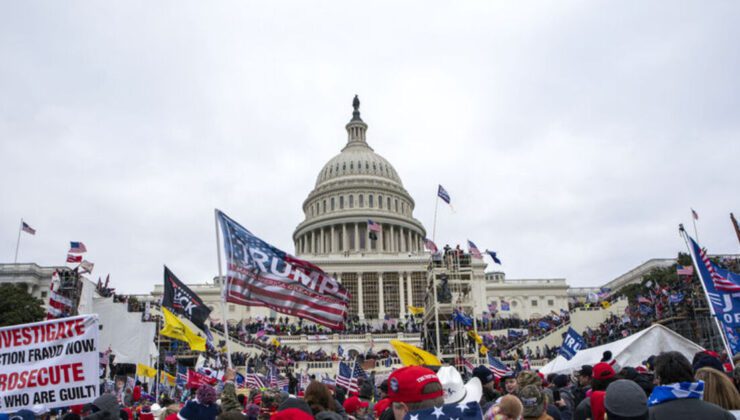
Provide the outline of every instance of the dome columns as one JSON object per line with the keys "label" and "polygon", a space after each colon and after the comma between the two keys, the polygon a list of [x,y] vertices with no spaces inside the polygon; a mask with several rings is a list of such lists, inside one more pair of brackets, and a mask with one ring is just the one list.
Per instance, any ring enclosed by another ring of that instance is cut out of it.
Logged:
{"label": "dome columns", "polygon": [[367,223],[363,222],[345,222],[322,226],[308,230],[296,237],[296,251],[298,255],[302,254],[323,255],[355,253],[388,253],[397,254],[422,252],[422,236],[414,229],[405,226],[389,223],[381,223],[381,230],[378,234],[378,240],[372,241],[368,238]]}

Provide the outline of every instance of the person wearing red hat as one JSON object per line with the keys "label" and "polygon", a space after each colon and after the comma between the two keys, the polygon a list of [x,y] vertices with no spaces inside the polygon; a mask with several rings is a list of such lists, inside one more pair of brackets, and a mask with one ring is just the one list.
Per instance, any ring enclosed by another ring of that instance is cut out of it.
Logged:
{"label": "person wearing red hat", "polygon": [[366,415],[366,413],[369,403],[360,400],[358,396],[354,396],[346,399],[343,404],[343,407],[347,415],[356,417],[360,418]]}
{"label": "person wearing red hat", "polygon": [[593,366],[591,386],[591,395],[585,398],[577,407],[573,416],[573,420],[584,420],[588,419],[595,420],[604,420],[606,411],[604,405],[605,391],[609,384],[615,380],[616,374],[611,364],[605,362],[601,362]]}
{"label": "person wearing red hat", "polygon": [[430,369],[420,366],[409,366],[396,370],[389,376],[388,397],[392,404],[394,416],[396,420],[402,420],[408,412],[440,406],[444,404],[444,393],[443,388],[436,374]]}

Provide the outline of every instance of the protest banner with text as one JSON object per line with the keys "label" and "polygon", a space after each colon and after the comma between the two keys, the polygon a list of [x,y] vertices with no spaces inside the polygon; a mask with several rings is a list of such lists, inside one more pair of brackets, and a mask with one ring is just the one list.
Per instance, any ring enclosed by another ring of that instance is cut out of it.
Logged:
{"label": "protest banner with text", "polygon": [[25,408],[29,409],[36,405],[41,405],[48,409],[92,402],[98,395],[99,382],[98,319],[97,314],[92,314],[0,328],[0,413],[11,413]]}

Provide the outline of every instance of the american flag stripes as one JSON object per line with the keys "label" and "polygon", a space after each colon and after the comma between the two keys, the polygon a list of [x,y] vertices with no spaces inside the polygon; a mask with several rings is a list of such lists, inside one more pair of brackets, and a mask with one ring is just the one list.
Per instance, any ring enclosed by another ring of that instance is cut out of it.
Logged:
{"label": "american flag stripes", "polygon": [[247,388],[254,389],[258,389],[265,388],[267,382],[263,376],[259,374],[255,373],[247,373],[245,376],[245,381]]}
{"label": "american flag stripes", "polygon": [[472,241],[468,240],[468,245],[469,251],[472,256],[477,259],[483,259],[482,255],[480,251],[477,247]]}
{"label": "american flag stripes", "polygon": [[488,359],[489,367],[496,377],[501,378],[509,375],[513,373],[513,372],[508,366],[504,364],[490,353],[489,352]]}
{"label": "american flag stripes", "polygon": [[693,275],[693,266],[685,266],[677,265],[677,275],[682,276],[689,276]]}
{"label": "american flag stripes", "polygon": [[278,312],[302,318],[335,329],[342,329],[350,298],[343,286],[315,265],[288,254],[263,241],[217,209],[216,213],[221,227],[227,267],[226,280],[226,298],[228,302],[249,306],[265,306]]}
{"label": "american flag stripes", "polygon": [[438,248],[435,243],[431,240],[427,238],[424,238],[424,246],[431,252],[436,254],[438,252]]}
{"label": "american flag stripes", "polygon": [[343,387],[348,390],[348,393],[358,393],[359,391],[358,378],[366,378],[367,375],[358,363],[354,362],[354,369],[350,368],[349,364],[340,361],[339,366],[339,371],[336,377],[336,385]]}
{"label": "american flag stripes", "polygon": [[740,285],[734,282],[729,279],[730,276],[723,276],[715,269],[714,264],[710,261],[705,249],[701,248],[699,257],[709,273],[715,288],[720,291],[731,292],[740,292]]}
{"label": "american flag stripes", "polygon": [[87,250],[85,246],[82,242],[70,242],[70,248],[69,253],[83,253],[87,252]]}
{"label": "american flag stripes", "polygon": [[26,222],[22,221],[22,231],[23,231],[32,235],[35,235],[36,231],[37,230],[33,229],[30,225],[29,226]]}
{"label": "american flag stripes", "polygon": [[368,230],[372,232],[381,232],[381,225],[378,223],[370,219],[368,219],[367,224]]}
{"label": "american flag stripes", "polygon": [[73,301],[69,298],[60,294],[56,291],[54,286],[60,283],[59,275],[58,272],[54,272],[52,276],[52,280],[50,284],[50,289],[49,300],[47,308],[47,319],[54,319],[69,316],[74,311],[75,305]]}

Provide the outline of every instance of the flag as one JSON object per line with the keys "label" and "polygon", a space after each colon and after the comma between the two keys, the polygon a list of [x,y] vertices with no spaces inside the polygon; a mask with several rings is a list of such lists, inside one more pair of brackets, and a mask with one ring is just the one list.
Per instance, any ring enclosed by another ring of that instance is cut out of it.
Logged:
{"label": "flag", "polygon": [[437,194],[439,198],[440,198],[448,204],[451,204],[451,201],[449,193],[440,185],[438,185],[438,192]]}
{"label": "flag", "polygon": [[409,311],[412,315],[417,315],[424,314],[425,309],[423,308],[425,307],[417,307],[409,305],[407,307]]}
{"label": "flag", "polygon": [[487,357],[490,370],[493,372],[496,377],[501,378],[509,375],[513,373],[513,372],[508,366],[503,363],[498,359],[490,352]]}
{"label": "flag", "polygon": [[79,266],[82,270],[79,272],[82,274],[86,273],[90,273],[92,272],[95,264],[86,260],[84,260],[80,262],[80,266]]}
{"label": "flag", "polygon": [[677,275],[680,276],[692,276],[693,274],[693,266],[687,266],[677,265]]}
{"label": "flag", "polygon": [[205,323],[212,311],[203,302],[200,297],[183,283],[165,265],[164,270],[164,291],[162,299],[162,306],[167,308],[174,313],[183,316],[188,319],[197,327],[205,332],[208,328]]}
{"label": "flag", "polygon": [[452,403],[443,405],[439,407],[418,410],[409,412],[404,416],[404,420],[408,419],[413,420],[433,420],[446,419],[469,420],[479,420],[483,418],[482,409],[478,402],[456,403]]}
{"label": "flag", "polygon": [[381,226],[380,224],[375,222],[370,219],[368,219],[367,223],[367,227],[369,231],[376,232],[381,232]]}
{"label": "flag", "polygon": [[435,366],[441,366],[442,364],[437,357],[427,352],[412,345],[394,339],[389,341],[395,350],[401,362],[405,366],[424,365]]}
{"label": "flag", "polygon": [[476,331],[472,330],[470,330],[469,332],[468,330],[468,335],[476,342],[479,344],[482,344],[483,342],[482,338]]}
{"label": "flag", "polygon": [[308,386],[310,383],[310,379],[309,375],[305,372],[301,372],[300,376],[299,385],[299,389],[305,391],[305,390]]}
{"label": "flag", "polygon": [[35,235],[36,231],[36,230],[29,226],[26,222],[22,221],[22,231],[23,231],[32,235]]}
{"label": "flag", "polygon": [[472,375],[475,367],[474,366],[468,359],[462,358],[461,362],[463,367],[468,374],[471,375]]}
{"label": "flag", "polygon": [[586,348],[586,343],[582,336],[575,331],[572,327],[569,327],[567,334],[564,338],[563,343],[558,353],[568,360],[571,360],[579,350]]}
{"label": "flag", "polygon": [[[740,292],[740,275],[728,271],[717,266],[709,260],[706,250],[702,249],[693,239],[689,237],[691,243],[700,261],[696,261],[700,271],[703,275],[705,270],[709,274],[709,278],[712,282],[714,286],[718,291],[731,292]],[[703,281],[708,281],[709,280],[703,277]]]}
{"label": "flag", "polygon": [[495,263],[500,265],[502,264],[500,260],[497,256],[497,253],[493,251],[486,250],[486,253],[491,257],[494,262]]}
{"label": "flag", "polygon": [[82,255],[80,255],[68,254],[66,260],[67,263],[81,263],[82,261]]}
{"label": "flag", "polygon": [[245,376],[240,373],[237,372],[234,380],[236,387],[242,389],[246,387],[246,380]]}
{"label": "flag", "polygon": [[501,311],[510,311],[510,303],[504,300],[501,300]]}
{"label": "flag", "polygon": [[187,388],[192,389],[197,388],[204,384],[210,385],[212,386],[218,383],[217,379],[201,373],[199,373],[189,368],[187,374],[187,379],[186,384]]}
{"label": "flag", "polygon": [[393,362],[391,357],[389,357],[385,359],[384,365],[386,368],[390,368],[392,366],[392,362]]}
{"label": "flag", "polygon": [[69,253],[83,253],[87,252],[87,250],[85,246],[82,242],[70,242],[70,248]]}
{"label": "flag", "polygon": [[604,309],[608,309],[611,305],[611,303],[607,301],[603,301],[602,300],[601,305],[603,308]]}
{"label": "flag", "polygon": [[676,292],[678,293],[674,293],[670,294],[669,299],[670,303],[677,304],[683,301],[684,297],[684,294],[680,292]]}
{"label": "flag", "polygon": [[488,306],[489,311],[492,315],[496,312],[497,308],[497,302],[493,301]]}
{"label": "flag", "polygon": [[523,360],[522,369],[525,370],[531,370],[531,365],[529,360],[527,356],[525,356]]}
{"label": "flag", "polygon": [[651,299],[638,295],[637,298],[637,302],[641,304],[644,304],[649,305],[653,303]]}
{"label": "flag", "polygon": [[176,383],[176,377],[162,370],[161,372],[160,370],[160,383],[166,383],[170,385],[170,386],[174,386]]}
{"label": "flag", "polygon": [[343,357],[344,353],[344,349],[340,344],[338,347],[337,353],[339,357]]}
{"label": "flag", "polygon": [[547,322],[543,320],[540,320],[538,323],[538,327],[545,329],[548,329],[550,326],[551,325]]}
{"label": "flag", "polygon": [[357,361],[354,363],[354,367],[352,370],[346,362],[339,362],[339,370],[336,379],[336,385],[343,387],[348,390],[348,393],[358,393],[359,391],[358,378],[364,378],[368,377]]}
{"label": "flag", "polygon": [[281,344],[277,337],[273,337],[271,341],[271,344],[276,347],[279,347]]}
{"label": "flag", "polygon": [[157,373],[157,369],[143,364],[138,363],[136,367],[136,376],[155,378]]}
{"label": "flag", "polygon": [[162,312],[164,315],[164,327],[160,332],[162,335],[182,341],[187,342],[189,345],[191,350],[198,351],[206,351],[205,347],[206,339],[199,336],[188,327],[175,315],[166,308],[162,307]]}
{"label": "flag", "polygon": [[699,220],[699,216],[697,212],[692,208],[691,209],[692,216],[694,220]]}
{"label": "flag", "polygon": [[472,241],[468,240],[468,246],[469,252],[472,256],[473,257],[477,259],[483,259],[482,255],[477,247]]}
{"label": "flag", "polygon": [[177,366],[176,385],[177,387],[182,388],[186,385],[187,381],[187,372],[188,370],[186,366],[179,365]]}
{"label": "flag", "polygon": [[258,389],[265,388],[267,383],[265,379],[262,375],[255,373],[247,373],[245,377],[245,381],[247,388]]}
{"label": "flag", "polygon": [[453,314],[453,320],[457,323],[461,324],[465,326],[470,327],[473,325],[473,321],[471,317],[467,316],[465,313],[460,310],[456,309],[454,309]]}
{"label": "flag", "polygon": [[281,313],[302,318],[333,329],[343,329],[350,297],[344,287],[317,266],[288,254],[263,241],[217,209],[217,217],[220,223],[223,235],[222,239],[227,263],[226,284],[226,301],[247,306],[264,306]]}
{"label": "flag", "polygon": [[424,238],[424,245],[426,249],[435,254],[438,252],[438,249],[435,243],[431,240],[427,238]]}
{"label": "flag", "polygon": [[735,232],[739,242],[740,242],[740,227],[738,224],[738,222],[733,213],[730,213],[731,222],[732,222]]}

